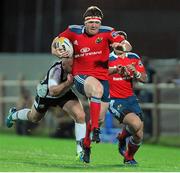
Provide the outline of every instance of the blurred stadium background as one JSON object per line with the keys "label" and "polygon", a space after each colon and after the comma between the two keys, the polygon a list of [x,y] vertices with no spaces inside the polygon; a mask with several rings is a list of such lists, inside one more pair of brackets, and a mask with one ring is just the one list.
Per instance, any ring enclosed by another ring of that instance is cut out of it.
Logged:
{"label": "blurred stadium background", "polygon": [[[82,15],[88,6],[92,5],[96,5],[100,7],[104,13],[104,17],[103,24],[115,27],[116,29],[125,31],[128,35],[128,40],[133,44],[133,51],[141,55],[146,66],[150,77],[149,83],[144,85],[136,84],[136,92],[138,96],[145,114],[145,139],[158,143],[161,139],[163,144],[176,145],[180,144],[180,139],[179,143],[171,140],[167,140],[167,136],[174,138],[180,137],[180,19],[180,0],[151,0],[147,1],[141,0],[98,0],[94,1],[82,0],[20,0],[2,0],[0,8],[1,16],[0,43],[0,128],[1,132],[10,132],[4,127],[4,119],[7,112],[10,107],[16,105],[20,107],[29,106],[35,94],[35,88],[37,83],[41,79],[52,62],[57,59],[50,54],[50,46],[53,39],[70,24],[82,24]],[[46,117],[35,131],[39,134],[44,133],[52,136],[69,137],[73,137],[73,133],[66,133],[66,129],[72,127],[73,122],[70,118],[66,118],[62,112],[53,109],[47,113]],[[107,117],[102,136],[104,141],[113,142],[113,136],[119,126],[116,120]],[[22,124],[21,121],[15,131],[20,134],[27,134],[31,133],[30,129],[35,127],[31,124]],[[15,132],[14,128],[11,132]]]}

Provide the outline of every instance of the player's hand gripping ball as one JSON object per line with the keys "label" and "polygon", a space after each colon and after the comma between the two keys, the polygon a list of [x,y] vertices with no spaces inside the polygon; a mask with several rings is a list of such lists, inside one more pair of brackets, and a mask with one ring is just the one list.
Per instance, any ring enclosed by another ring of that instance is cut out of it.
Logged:
{"label": "player's hand gripping ball", "polygon": [[73,46],[69,39],[64,37],[60,37],[56,39],[54,47],[57,49],[63,50],[68,52],[69,57],[72,57],[74,52]]}

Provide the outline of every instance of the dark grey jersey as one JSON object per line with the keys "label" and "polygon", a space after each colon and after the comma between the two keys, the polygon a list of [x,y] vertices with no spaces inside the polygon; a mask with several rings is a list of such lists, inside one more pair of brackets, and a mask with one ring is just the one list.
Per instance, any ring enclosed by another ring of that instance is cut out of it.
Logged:
{"label": "dark grey jersey", "polygon": [[67,80],[67,73],[64,72],[66,71],[64,71],[62,66],[62,62],[60,61],[61,62],[57,62],[52,65],[49,69],[45,77],[40,83],[37,87],[37,92],[38,96],[42,97],[45,98],[43,97],[52,98],[58,98],[64,95],[70,88],[70,87],[66,89],[61,93],[60,92],[59,96],[57,96],[55,97],[50,95],[49,92],[49,88],[52,86],[58,85]]}

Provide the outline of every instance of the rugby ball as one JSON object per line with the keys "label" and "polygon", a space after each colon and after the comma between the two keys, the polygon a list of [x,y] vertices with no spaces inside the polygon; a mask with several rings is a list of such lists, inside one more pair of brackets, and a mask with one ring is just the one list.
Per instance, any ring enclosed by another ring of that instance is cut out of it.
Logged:
{"label": "rugby ball", "polygon": [[68,38],[62,37],[58,37],[55,42],[55,48],[63,49],[69,53],[69,57],[72,57],[74,52],[73,46],[71,42]]}

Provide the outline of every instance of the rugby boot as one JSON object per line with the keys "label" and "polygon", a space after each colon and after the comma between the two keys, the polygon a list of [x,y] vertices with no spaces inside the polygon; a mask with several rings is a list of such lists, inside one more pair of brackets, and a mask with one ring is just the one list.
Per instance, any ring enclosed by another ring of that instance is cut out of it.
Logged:
{"label": "rugby boot", "polygon": [[12,118],[13,113],[15,113],[17,111],[15,107],[14,107],[10,109],[7,117],[5,121],[6,126],[9,128],[11,128],[13,126],[14,122]]}
{"label": "rugby boot", "polygon": [[88,163],[90,163],[90,159],[91,149],[90,147],[86,147],[84,144],[84,141],[83,138],[80,142],[80,144],[83,150],[83,155],[82,156],[83,162]]}

